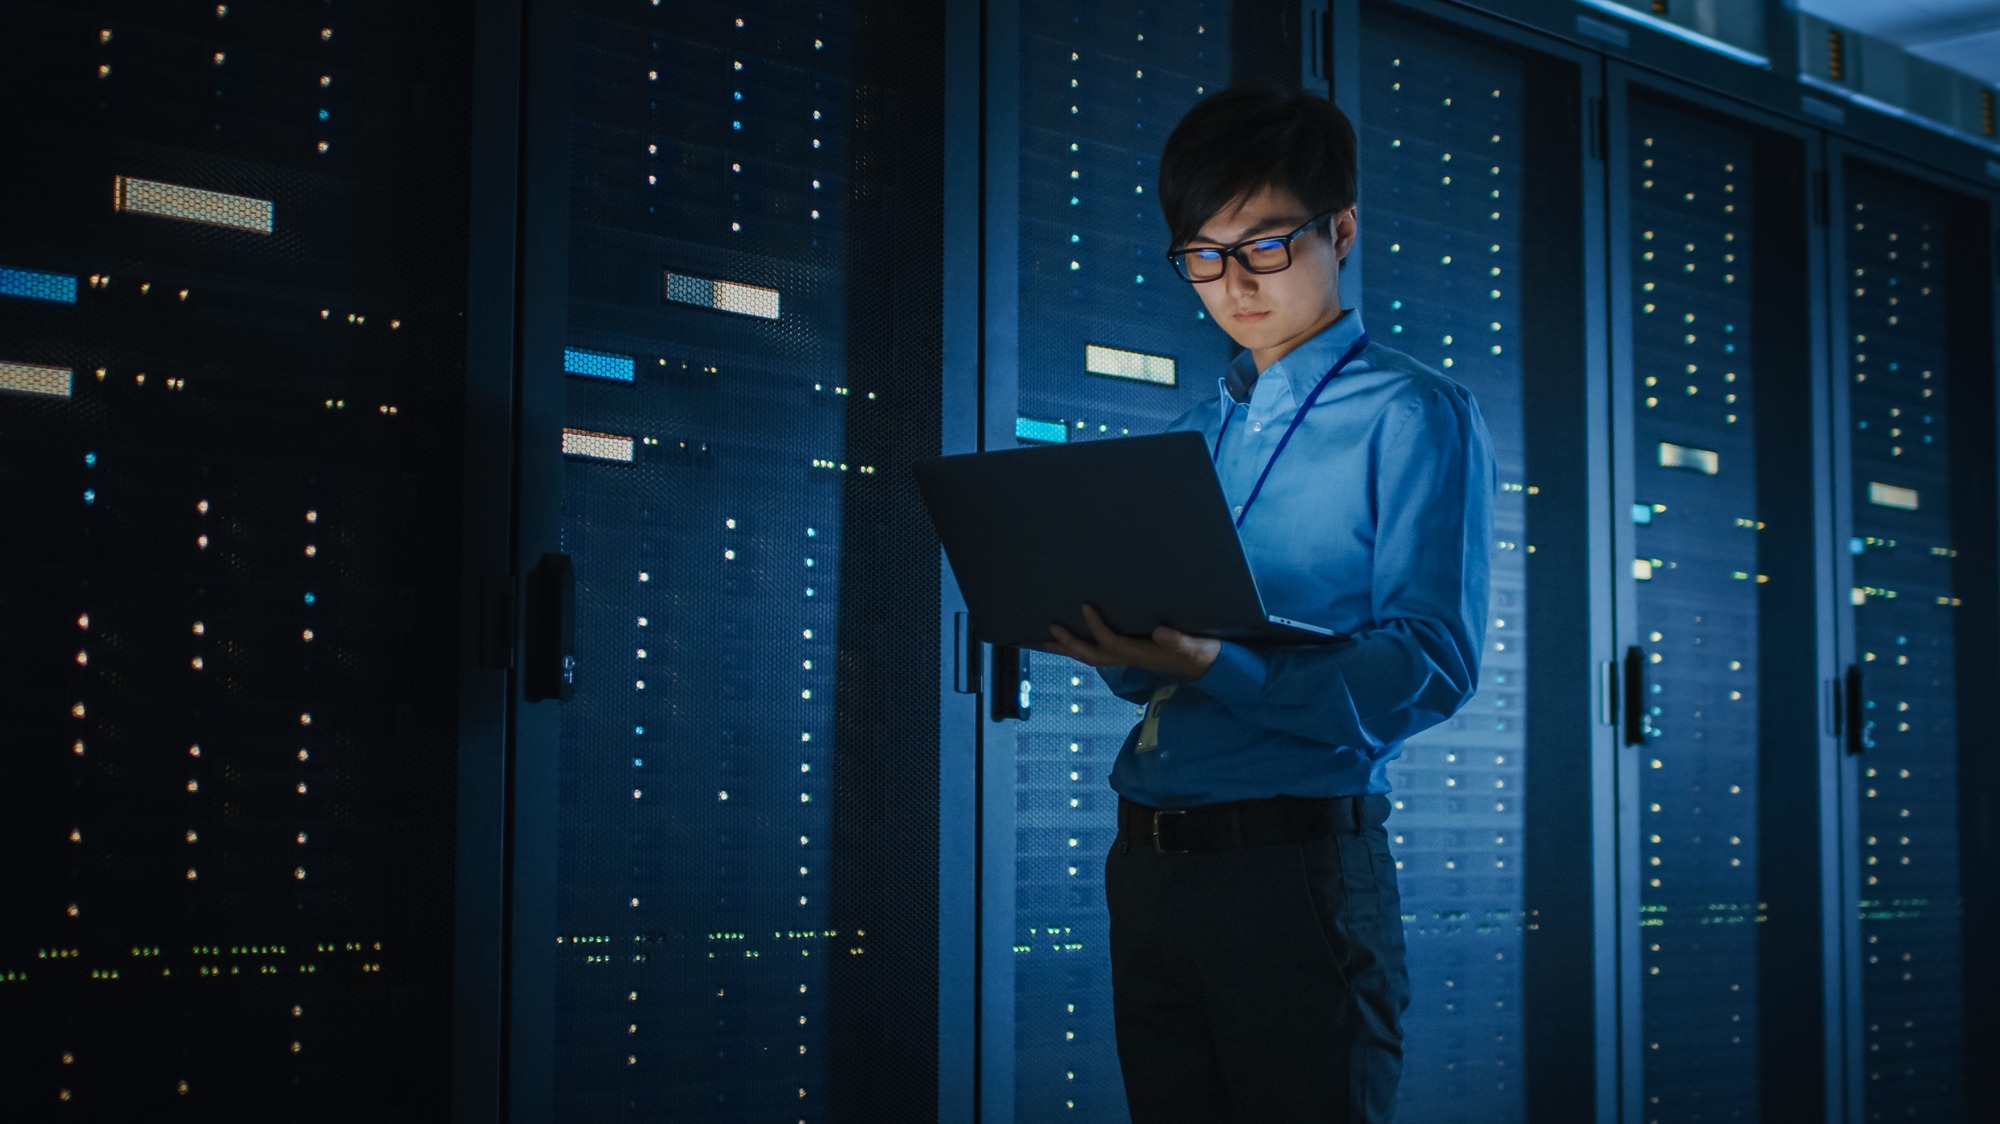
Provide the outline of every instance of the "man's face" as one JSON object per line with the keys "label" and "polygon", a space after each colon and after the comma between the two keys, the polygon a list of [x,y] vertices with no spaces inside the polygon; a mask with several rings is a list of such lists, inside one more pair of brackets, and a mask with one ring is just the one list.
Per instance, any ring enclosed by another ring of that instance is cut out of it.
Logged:
{"label": "man's face", "polygon": [[[1251,351],[1260,371],[1339,317],[1338,264],[1355,239],[1355,209],[1351,207],[1331,218],[1331,240],[1324,224],[1292,241],[1290,267],[1278,273],[1252,274],[1231,257],[1220,279],[1193,285],[1214,321],[1239,345]],[[1266,187],[1214,215],[1185,246],[1226,246],[1260,235],[1283,235],[1304,223],[1313,216],[1290,191]]]}

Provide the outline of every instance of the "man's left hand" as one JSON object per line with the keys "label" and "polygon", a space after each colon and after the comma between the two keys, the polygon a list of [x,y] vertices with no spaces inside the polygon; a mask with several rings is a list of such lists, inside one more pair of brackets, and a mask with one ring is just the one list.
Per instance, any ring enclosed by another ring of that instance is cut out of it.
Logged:
{"label": "man's left hand", "polygon": [[1113,632],[1094,608],[1086,603],[1082,611],[1091,636],[1087,638],[1078,637],[1060,625],[1050,625],[1051,641],[1046,650],[1075,659],[1092,667],[1129,666],[1184,680],[1194,680],[1204,675],[1216,659],[1221,643],[1217,639],[1192,636],[1164,626],[1155,629],[1149,637],[1127,637]]}

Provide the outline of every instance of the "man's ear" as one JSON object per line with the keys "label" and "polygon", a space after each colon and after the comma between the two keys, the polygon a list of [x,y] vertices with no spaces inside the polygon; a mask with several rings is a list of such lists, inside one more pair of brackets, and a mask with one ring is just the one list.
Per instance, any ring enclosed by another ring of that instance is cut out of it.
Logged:
{"label": "man's ear", "polygon": [[1330,226],[1334,249],[1343,267],[1357,237],[1358,205],[1351,205],[1346,210],[1335,216]]}

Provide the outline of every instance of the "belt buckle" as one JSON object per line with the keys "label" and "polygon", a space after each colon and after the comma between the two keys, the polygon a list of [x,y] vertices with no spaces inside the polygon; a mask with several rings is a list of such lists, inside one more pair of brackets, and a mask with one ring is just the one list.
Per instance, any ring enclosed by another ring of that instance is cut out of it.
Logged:
{"label": "belt buckle", "polygon": [[1165,847],[1162,841],[1162,817],[1173,816],[1185,818],[1186,814],[1185,810],[1175,809],[1165,809],[1152,811],[1152,841],[1157,854],[1189,854],[1188,848],[1170,850]]}

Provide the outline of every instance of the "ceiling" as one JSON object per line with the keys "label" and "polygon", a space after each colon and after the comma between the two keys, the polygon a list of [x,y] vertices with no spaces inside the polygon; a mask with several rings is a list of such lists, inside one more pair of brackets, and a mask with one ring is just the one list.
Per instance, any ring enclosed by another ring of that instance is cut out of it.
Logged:
{"label": "ceiling", "polygon": [[1863,34],[1896,43],[1913,54],[1946,65],[1990,85],[2000,85],[2000,0],[1795,0],[1798,9]]}

